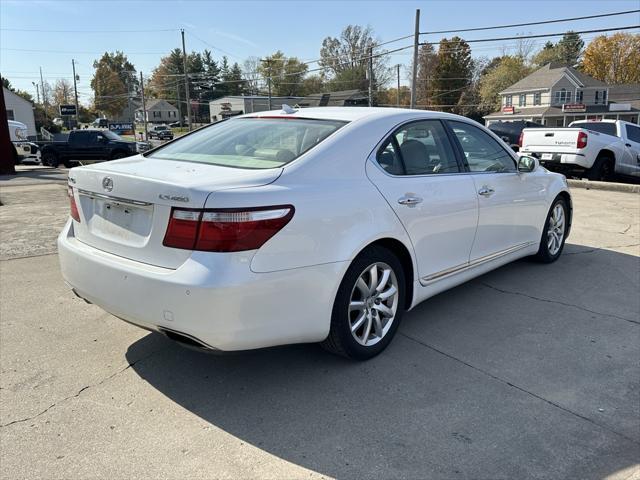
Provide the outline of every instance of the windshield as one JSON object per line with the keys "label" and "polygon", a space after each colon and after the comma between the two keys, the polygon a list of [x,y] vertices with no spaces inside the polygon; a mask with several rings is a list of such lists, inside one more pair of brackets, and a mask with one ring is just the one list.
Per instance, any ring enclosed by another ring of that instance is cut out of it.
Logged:
{"label": "windshield", "polygon": [[577,122],[571,125],[575,127],[584,129],[609,135],[616,136],[616,124],[607,122]]}
{"label": "windshield", "polygon": [[124,141],[124,139],[118,135],[108,130],[106,130],[102,132],[104,136],[110,140],[117,141]]}
{"label": "windshield", "polygon": [[339,121],[295,118],[258,118],[254,117],[229,120],[212,125],[171,143],[150,154],[150,158],[197,162],[229,167],[251,169],[264,169],[280,167],[292,161],[319,143],[347,123]]}

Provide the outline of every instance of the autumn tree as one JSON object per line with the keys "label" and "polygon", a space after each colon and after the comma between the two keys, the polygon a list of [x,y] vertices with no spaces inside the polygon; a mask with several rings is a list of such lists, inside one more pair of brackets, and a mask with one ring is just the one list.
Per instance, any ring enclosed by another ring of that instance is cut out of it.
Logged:
{"label": "autumn tree", "polygon": [[488,110],[493,111],[499,110],[501,106],[499,93],[528,75],[532,69],[526,65],[521,57],[517,56],[503,56],[496,62],[492,62],[494,66],[484,71],[479,81],[479,96],[482,106]]}
{"label": "autumn tree", "polygon": [[640,83],[640,34],[617,33],[609,37],[603,35],[592,40],[585,50],[581,67],[585,73],[597,79],[610,84]]}
{"label": "autumn tree", "polygon": [[258,70],[264,78],[271,78],[272,88],[272,94],[279,96],[300,96],[303,92],[303,80],[309,66],[305,64],[295,57],[286,57],[283,52],[278,51],[272,55],[265,58],[261,63]]}
{"label": "autumn tree", "polygon": [[260,63],[260,59],[255,56],[250,56],[243,62],[242,69],[243,78],[245,79],[246,83],[246,88],[248,92],[253,95],[257,95],[260,87],[260,81],[261,77],[259,71]]}
{"label": "autumn tree", "polygon": [[62,78],[57,80],[53,88],[52,97],[52,101],[54,105],[69,104],[73,103],[74,99],[73,86],[71,82],[66,79]]}
{"label": "autumn tree", "polygon": [[134,65],[129,61],[124,53],[117,51],[112,53],[105,52],[99,60],[94,61],[93,66],[95,70],[94,76],[91,81],[91,86],[95,94],[94,106],[96,110],[101,111],[111,116],[115,116],[121,113],[127,105],[130,95],[136,92],[139,83]]}
{"label": "autumn tree", "polygon": [[440,109],[445,111],[458,112],[457,106],[460,102],[464,90],[468,88],[471,82],[473,65],[470,46],[460,37],[455,36],[449,40],[445,38],[440,41],[437,57],[437,64],[434,69],[433,86],[433,93],[430,99],[433,105],[441,105]]}
{"label": "autumn tree", "polygon": [[374,90],[388,83],[392,77],[392,73],[388,65],[388,60],[386,56],[380,55],[381,51],[375,49],[378,43],[374,38],[372,29],[368,27],[363,27],[356,25],[348,25],[341,33],[339,37],[327,37],[323,40],[320,55],[321,59],[319,63],[329,80],[329,87],[333,90],[343,90],[354,89],[367,90],[369,83],[367,76],[369,61],[369,53],[373,50],[374,54],[372,61],[373,77],[372,81]]}

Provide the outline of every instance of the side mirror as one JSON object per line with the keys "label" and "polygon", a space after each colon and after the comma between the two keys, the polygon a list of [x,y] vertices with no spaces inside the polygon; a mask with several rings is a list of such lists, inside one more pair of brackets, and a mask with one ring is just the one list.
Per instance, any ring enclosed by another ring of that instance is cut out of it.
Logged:
{"label": "side mirror", "polygon": [[537,158],[529,156],[520,156],[518,162],[518,171],[522,173],[529,173],[534,171],[539,167],[539,162]]}

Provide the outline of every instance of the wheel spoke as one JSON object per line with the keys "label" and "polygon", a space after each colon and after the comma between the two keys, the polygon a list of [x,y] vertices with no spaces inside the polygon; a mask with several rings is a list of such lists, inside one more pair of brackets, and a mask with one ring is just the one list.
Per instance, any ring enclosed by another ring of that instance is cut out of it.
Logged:
{"label": "wheel spoke", "polygon": [[382,277],[378,283],[376,287],[376,292],[381,293],[384,288],[387,284],[390,277],[391,271],[390,269],[384,269]]}
{"label": "wheel spoke", "polygon": [[374,293],[378,283],[378,265],[374,265],[370,268],[369,273],[370,279],[369,290],[369,294],[373,294]]}
{"label": "wheel spoke", "polygon": [[378,338],[382,338],[383,334],[383,328],[381,319],[379,315],[376,315],[373,319],[374,325],[374,329],[375,333]]}
{"label": "wheel spoke", "polygon": [[364,301],[350,301],[349,311],[360,311],[365,309],[365,305]]}
{"label": "wheel spoke", "polygon": [[382,292],[378,295],[378,298],[382,300],[386,300],[388,299],[397,293],[397,288],[393,285],[391,285],[386,291]]}
{"label": "wheel spoke", "polygon": [[356,286],[361,293],[362,294],[362,298],[365,298],[369,296],[369,287],[364,280],[361,275],[361,277],[359,277],[356,283]]}
{"label": "wheel spoke", "polygon": [[362,325],[365,320],[366,320],[367,316],[366,312],[363,312],[356,320],[351,326],[351,331],[355,333]]}
{"label": "wheel spoke", "polygon": [[372,318],[371,314],[367,314],[366,317],[366,325],[364,329],[363,335],[361,339],[363,343],[366,343],[369,338],[371,330],[372,324]]}
{"label": "wheel spoke", "polygon": [[381,304],[374,304],[373,308],[384,314],[388,317],[393,317],[394,313],[393,314],[393,310],[383,303],[379,303]]}

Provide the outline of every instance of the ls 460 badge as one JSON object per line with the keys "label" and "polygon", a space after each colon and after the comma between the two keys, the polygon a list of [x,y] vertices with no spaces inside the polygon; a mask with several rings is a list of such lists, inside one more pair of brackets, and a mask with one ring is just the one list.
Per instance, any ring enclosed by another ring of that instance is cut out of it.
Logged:
{"label": "ls 460 badge", "polygon": [[159,194],[159,198],[163,200],[175,201],[184,202],[189,202],[189,197],[185,196],[173,195],[163,194]]}

